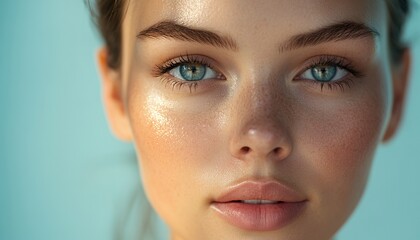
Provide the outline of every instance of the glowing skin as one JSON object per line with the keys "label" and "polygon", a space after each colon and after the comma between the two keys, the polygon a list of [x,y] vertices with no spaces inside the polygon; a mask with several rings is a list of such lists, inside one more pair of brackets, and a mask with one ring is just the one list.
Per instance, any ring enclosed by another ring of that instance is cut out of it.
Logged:
{"label": "glowing skin", "polygon": [[[99,55],[104,87],[104,97],[111,125],[116,135],[125,140],[133,140],[138,156],[143,185],[150,202],[169,227],[172,240],[217,239],[241,239],[324,240],[331,239],[355,208],[364,190],[375,149],[380,142],[392,136],[399,122],[409,62],[407,53],[400,66],[391,66],[388,53],[386,6],[384,1],[324,0],[269,0],[263,1],[241,0],[183,0],[173,1],[130,1],[123,25],[123,56],[121,69],[113,70],[106,66],[106,51],[102,50]],[[244,180],[275,180],[291,188],[306,200],[306,206],[300,214],[281,228],[268,231],[251,231],[232,225],[219,216],[210,204],[227,188]],[[361,23],[372,28],[379,34],[324,42],[290,49],[280,46],[294,36],[345,21]],[[233,40],[237,46],[230,49],[202,43],[158,37],[137,37],[139,33],[162,21],[169,21],[195,29],[210,31]],[[205,74],[208,79],[194,82],[193,86],[179,83],[180,72],[174,67],[162,72],[169,62],[177,62],[180,58],[191,60],[198,66],[210,65]],[[341,81],[340,85],[324,83],[322,90],[320,82],[308,79],[315,73],[321,73],[319,81],[334,76]],[[352,69],[331,67],[331,61],[343,65]]]}

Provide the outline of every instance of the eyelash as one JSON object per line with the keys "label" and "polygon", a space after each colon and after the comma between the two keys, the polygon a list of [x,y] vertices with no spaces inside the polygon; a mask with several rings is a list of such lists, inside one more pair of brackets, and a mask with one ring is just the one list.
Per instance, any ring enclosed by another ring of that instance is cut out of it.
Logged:
{"label": "eyelash", "polygon": [[[344,91],[346,86],[350,88],[355,78],[360,78],[364,75],[359,71],[347,60],[341,57],[328,55],[323,55],[314,58],[303,70],[299,72],[298,77],[294,78],[294,80],[299,80],[308,81],[319,86],[320,86],[322,92],[326,85],[330,90],[334,90],[338,88]],[[168,60],[162,64],[156,65],[153,71],[153,77],[161,77],[161,80],[165,82],[165,85],[170,84],[173,90],[176,88],[180,89],[185,86],[189,87],[190,93],[197,88],[199,82],[204,80],[194,81],[184,81],[170,75],[168,72],[173,69],[183,64],[188,63],[199,64],[214,70],[218,73],[217,79],[225,80],[225,77],[214,68],[205,57],[187,54],[182,56]],[[301,75],[308,70],[320,66],[333,66],[348,72],[342,79],[330,82],[324,82],[301,78]]]}

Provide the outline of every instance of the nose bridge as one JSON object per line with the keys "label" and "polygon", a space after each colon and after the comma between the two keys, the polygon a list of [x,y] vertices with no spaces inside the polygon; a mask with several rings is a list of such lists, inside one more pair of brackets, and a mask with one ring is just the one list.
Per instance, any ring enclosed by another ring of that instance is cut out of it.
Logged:
{"label": "nose bridge", "polygon": [[250,73],[241,82],[237,90],[236,100],[238,105],[236,115],[242,117],[242,123],[245,128],[253,126],[261,129],[266,128],[266,129],[277,128],[285,121],[289,114],[286,112],[290,112],[290,104],[287,98],[287,93],[281,79],[278,79],[275,75],[268,72],[259,71],[259,72]]}
{"label": "nose bridge", "polygon": [[287,128],[289,109],[287,100],[283,90],[281,84],[268,76],[259,75],[255,74],[247,79],[242,81],[236,92],[235,103],[233,109],[232,129],[231,144],[231,152],[236,158],[243,159],[264,159],[268,157],[283,158],[290,153],[291,149],[290,137]]}
{"label": "nose bridge", "polygon": [[250,112],[255,114],[255,117],[251,118],[255,121],[272,120],[277,117],[277,112],[276,108],[279,107],[277,104],[281,105],[282,104],[281,100],[281,96],[279,86],[275,86],[277,85],[271,81],[257,81],[257,79],[253,81],[249,92],[250,96],[248,104]]}

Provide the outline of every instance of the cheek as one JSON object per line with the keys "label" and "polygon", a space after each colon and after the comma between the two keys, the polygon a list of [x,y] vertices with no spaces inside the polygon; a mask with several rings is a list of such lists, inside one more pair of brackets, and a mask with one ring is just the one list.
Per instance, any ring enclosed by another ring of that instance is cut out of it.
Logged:
{"label": "cheek", "polygon": [[353,210],[358,202],[364,190],[369,173],[372,159],[377,146],[381,139],[389,112],[387,84],[377,79],[368,79],[372,83],[362,91],[359,91],[350,98],[333,101],[329,100],[324,102],[306,101],[307,105],[301,108],[300,117],[296,122],[297,147],[301,150],[298,157],[305,167],[302,174],[308,184],[308,192],[312,191],[313,201],[321,206],[318,210],[329,213],[326,218],[344,221]]}
{"label": "cheek", "polygon": [[[187,212],[198,212],[200,205],[191,203],[203,203],[202,196],[208,194],[207,185],[211,186],[212,173],[216,171],[211,160],[215,158],[217,144],[214,140],[216,136],[213,126],[215,113],[211,111],[207,114],[196,114],[183,104],[175,103],[167,100],[158,93],[154,94],[154,90],[138,89],[141,94],[133,94],[129,102],[130,118],[140,165],[141,174],[145,191],[151,203],[160,215],[173,226],[190,226],[182,221],[188,221],[187,216],[192,216]],[[184,217],[180,219],[178,210],[182,210]],[[205,184],[199,184],[208,176]]]}
{"label": "cheek", "polygon": [[312,114],[311,119],[306,125],[300,124],[302,127],[299,131],[303,137],[300,143],[305,149],[303,158],[308,160],[307,164],[314,174],[320,174],[316,179],[339,181],[348,178],[355,178],[355,175],[368,170],[367,166],[378,143],[382,121],[378,112],[375,112],[375,107],[358,106],[352,104],[345,109],[341,109],[331,110],[322,114]]}

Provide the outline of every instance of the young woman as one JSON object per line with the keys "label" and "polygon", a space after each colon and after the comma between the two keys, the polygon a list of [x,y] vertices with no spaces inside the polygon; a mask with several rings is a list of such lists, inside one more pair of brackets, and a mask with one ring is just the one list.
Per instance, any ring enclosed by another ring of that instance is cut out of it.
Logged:
{"label": "young woman", "polygon": [[218,239],[241,239],[330,240],[352,213],[364,191],[373,157],[378,144],[391,138],[397,129],[402,111],[410,62],[409,52],[400,41],[401,30],[408,11],[408,2],[403,0],[336,0],[332,1],[278,0],[255,1],[249,0],[181,0],[177,1],[117,0],[97,0],[98,23],[106,45],[99,51],[98,59],[103,81],[104,100],[110,124],[116,136],[124,140],[133,141],[138,157],[143,185],[148,199],[153,207],[168,226],[173,240]]}

